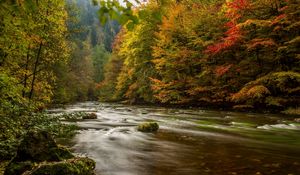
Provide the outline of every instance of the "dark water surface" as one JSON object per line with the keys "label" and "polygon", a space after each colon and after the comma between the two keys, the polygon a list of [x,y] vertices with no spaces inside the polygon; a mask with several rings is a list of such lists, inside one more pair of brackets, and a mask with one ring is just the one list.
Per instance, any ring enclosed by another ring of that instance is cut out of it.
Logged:
{"label": "dark water surface", "polygon": [[[157,107],[135,106],[130,106],[118,104],[112,104],[88,102],[68,106],[64,109],[48,110],[53,113],[83,111],[96,113],[99,119],[79,121],[76,124],[82,128],[71,142],[72,147],[76,153],[89,156],[96,161],[96,172],[100,175],[202,175],[270,175],[300,175],[300,123],[295,122],[293,118],[281,115],[241,113],[195,109],[178,109]],[[141,133],[136,130],[136,125],[146,121],[157,121],[161,127],[157,133]]]}

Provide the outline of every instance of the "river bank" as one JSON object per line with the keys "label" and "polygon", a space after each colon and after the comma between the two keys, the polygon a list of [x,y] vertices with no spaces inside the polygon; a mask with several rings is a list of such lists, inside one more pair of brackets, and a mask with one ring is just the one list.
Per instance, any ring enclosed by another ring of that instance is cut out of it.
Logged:
{"label": "river bank", "polygon": [[[291,107],[286,109],[273,107],[271,108],[267,108],[264,106],[255,106],[257,107],[246,105],[236,105],[233,103],[229,103],[231,102],[217,104],[199,103],[176,104],[163,103],[155,102],[157,103],[144,102],[146,101],[131,102],[128,100],[121,101],[119,100],[103,100],[105,101],[100,101],[101,103],[116,104],[130,105],[139,106],[144,107],[142,106],[163,107],[168,108],[189,109],[210,110],[217,110],[231,112],[239,112],[265,114],[265,113],[274,114],[280,114],[285,115],[288,117],[295,117],[299,116],[300,118],[300,108],[298,107]],[[71,105],[74,103],[68,103],[70,104],[59,105],[59,106],[55,105],[49,106],[52,108],[60,107],[64,107],[66,105]]]}

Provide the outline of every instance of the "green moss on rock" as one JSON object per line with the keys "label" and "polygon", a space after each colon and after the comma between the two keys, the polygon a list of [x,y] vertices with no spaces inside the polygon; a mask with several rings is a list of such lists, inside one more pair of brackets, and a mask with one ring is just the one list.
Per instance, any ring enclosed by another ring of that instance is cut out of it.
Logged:
{"label": "green moss on rock", "polygon": [[95,162],[91,159],[87,158],[72,158],[74,159],[69,159],[65,161],[55,162],[47,162],[39,164],[31,169],[31,170],[24,173],[21,175],[94,175]]}
{"label": "green moss on rock", "polygon": [[95,162],[88,158],[75,158],[67,148],[60,146],[58,146],[52,137],[49,133],[45,131],[36,130],[34,131],[29,131],[21,142],[16,155],[8,165],[5,170],[4,175],[25,175],[23,174],[36,175],[92,175],[95,167]]}
{"label": "green moss on rock", "polygon": [[72,113],[65,113],[59,116],[61,118],[64,120],[71,121],[71,122],[75,121],[79,121],[85,119],[97,119],[97,114],[93,112],[94,113],[80,112],[74,112]]}
{"label": "green moss on rock", "polygon": [[145,132],[154,132],[158,130],[159,129],[159,125],[155,122],[147,122],[149,123],[144,123],[140,124],[137,128],[138,131]]}
{"label": "green moss on rock", "polygon": [[74,155],[70,152],[68,148],[61,146],[56,147],[58,148],[54,148],[50,151],[53,153],[60,159],[58,160],[62,160],[74,158]]}
{"label": "green moss on rock", "polygon": [[35,130],[33,131],[29,131],[21,142],[21,143],[18,148],[16,156],[13,160],[13,162],[21,162],[29,160],[33,162],[52,161],[58,161],[74,157],[69,151],[64,148],[58,147],[52,136],[48,132],[44,131],[39,131]]}
{"label": "green moss on rock", "polygon": [[31,169],[33,167],[33,163],[30,161],[26,161],[22,162],[10,162],[8,166],[7,166],[5,170],[4,175],[20,175],[24,172]]}

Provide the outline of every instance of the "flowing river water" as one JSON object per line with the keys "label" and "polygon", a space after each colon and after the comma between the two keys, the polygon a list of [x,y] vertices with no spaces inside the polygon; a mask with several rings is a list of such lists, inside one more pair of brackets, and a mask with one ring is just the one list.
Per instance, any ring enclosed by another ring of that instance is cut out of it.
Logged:
{"label": "flowing river water", "polygon": [[[103,175],[269,175],[300,175],[300,125],[294,118],[281,115],[230,112],[198,109],[183,109],[143,106],[131,106],[119,104],[114,104],[91,102],[86,102],[68,106],[64,109],[54,109],[49,111],[54,113],[69,112],[96,112],[98,119],[77,121],[76,124],[81,128],[78,134],[68,143],[75,153],[88,156],[96,161],[96,175]],[[156,121],[160,127],[159,131],[155,133],[143,133],[136,130],[136,125],[149,121]]]}

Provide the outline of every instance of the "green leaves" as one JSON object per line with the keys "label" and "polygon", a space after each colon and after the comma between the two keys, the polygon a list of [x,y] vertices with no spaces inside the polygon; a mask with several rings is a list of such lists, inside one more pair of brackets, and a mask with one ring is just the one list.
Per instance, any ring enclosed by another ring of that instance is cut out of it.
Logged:
{"label": "green leaves", "polygon": [[28,9],[32,11],[36,11],[37,9],[37,4],[33,2],[35,1],[31,0],[26,0],[24,1],[26,8],[27,9]]}
{"label": "green leaves", "polygon": [[[67,59],[70,50],[66,40],[66,31],[67,33],[66,23],[67,15],[65,9],[65,2],[58,0],[37,1],[31,0],[24,1],[18,1],[13,5],[7,1],[0,3],[0,19],[4,19],[0,23],[2,34],[0,38],[0,47],[1,49],[0,60],[4,60],[1,66],[1,72],[5,72],[9,78],[14,80],[12,87],[16,87],[10,92],[13,93],[15,99],[20,99],[27,100],[34,94],[34,99],[32,99],[31,103],[38,104],[43,107],[45,103],[50,101],[52,94],[53,86],[55,78],[52,72],[53,71],[52,67],[54,63]],[[17,108],[23,108],[22,102],[16,103],[13,99],[9,99],[7,104],[12,111],[5,113],[7,115],[13,115],[13,111]],[[14,103],[14,105],[10,107],[9,103]],[[29,109],[24,107],[26,112]]]}
{"label": "green leaves", "polygon": [[145,19],[148,15],[148,13],[144,10],[139,10],[138,13],[138,17],[141,19]]}
{"label": "green leaves", "polygon": [[[133,8],[135,7],[133,3],[127,0],[125,0],[122,4],[118,1],[114,0],[110,0],[106,1],[102,0],[100,1],[99,18],[102,25],[103,25],[109,20],[107,19],[112,19],[118,21],[121,25],[125,26],[128,30],[132,31],[136,25],[138,25],[141,21],[145,21],[147,18],[151,18],[158,22],[161,22],[162,18],[162,14],[161,10],[153,11],[150,13],[141,7]],[[140,1],[136,0],[134,3],[138,5],[141,4]]]}
{"label": "green leaves", "polygon": [[17,80],[16,79],[11,77],[4,73],[0,73],[0,116],[13,115],[19,115],[23,112],[22,110],[26,108],[26,99],[22,98],[20,94],[21,94],[21,86],[17,84]]}
{"label": "green leaves", "polygon": [[57,138],[69,138],[75,135],[76,131],[78,128],[77,126],[70,124],[64,124],[60,121],[59,117],[52,116],[43,113],[33,114],[21,116],[7,116],[1,117],[0,124],[0,160],[9,160],[13,157],[17,150],[18,145],[19,145],[22,138],[28,130],[35,128],[41,129],[50,133]]}
{"label": "green leaves", "polygon": [[135,23],[131,21],[132,22],[127,23],[126,28],[130,31],[132,31],[134,29]]}
{"label": "green leaves", "polygon": [[96,6],[98,5],[98,1],[96,0],[92,0],[93,5]]}
{"label": "green leaves", "polygon": [[155,20],[159,22],[162,20],[162,13],[158,11],[157,11],[152,14],[152,15]]}
{"label": "green leaves", "polygon": [[107,19],[107,14],[109,11],[107,8],[103,7],[104,8],[100,8],[100,10],[98,12],[100,23],[103,25],[107,22],[108,18]]}
{"label": "green leaves", "polygon": [[114,0],[108,1],[101,0],[100,2],[99,17],[101,24],[103,25],[109,20],[107,19],[112,19],[118,21],[121,25],[125,25],[129,31],[133,29],[135,25],[139,23],[138,16],[134,14],[133,9],[133,4],[129,1],[124,1],[124,4],[122,4],[118,1]]}

